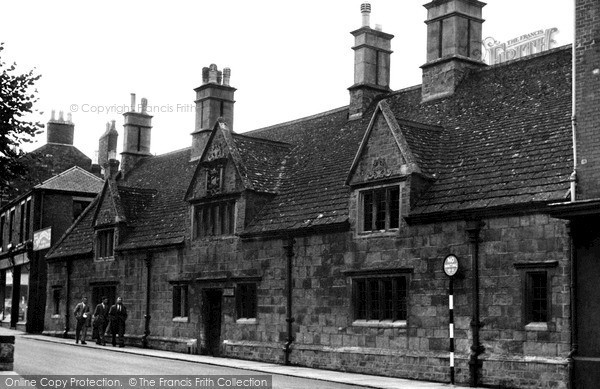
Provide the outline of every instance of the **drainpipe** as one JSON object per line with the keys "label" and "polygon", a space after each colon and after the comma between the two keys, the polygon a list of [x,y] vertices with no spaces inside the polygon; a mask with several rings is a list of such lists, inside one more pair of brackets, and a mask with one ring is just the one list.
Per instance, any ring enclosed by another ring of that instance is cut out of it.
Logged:
{"label": "drainpipe", "polygon": [[286,320],[287,324],[287,337],[284,349],[285,357],[285,365],[290,365],[290,361],[291,345],[294,341],[292,325],[294,321],[292,314],[292,297],[293,285],[292,270],[294,251],[293,251],[295,240],[290,236],[287,241],[287,243],[282,247],[286,250],[287,264],[287,316]]}
{"label": "drainpipe", "polygon": [[145,327],[144,334],[142,338],[142,344],[143,348],[149,348],[148,343],[148,338],[150,334],[150,321],[151,317],[150,312],[151,285],[151,273],[152,257],[152,253],[147,252],[145,257],[146,271],[147,278],[146,281],[146,314],[144,315],[145,323]]}
{"label": "drainpipe", "polygon": [[574,0],[574,19],[573,17],[574,34],[572,48],[572,112],[571,119],[573,151],[573,171],[570,177],[570,186],[571,200],[572,202],[576,201],[577,159],[578,158],[577,154],[576,131],[577,126],[576,111],[576,59],[576,33],[577,29],[576,20],[576,11],[577,7],[576,0]]}
{"label": "drainpipe", "polygon": [[70,305],[70,294],[71,284],[72,262],[70,259],[67,259],[65,264],[67,276],[66,279],[66,299],[65,303],[66,307],[65,318],[65,327],[63,337],[67,338],[69,330],[69,324],[71,312]]}
{"label": "drainpipe", "polygon": [[471,247],[472,277],[472,319],[470,324],[472,333],[472,343],[469,363],[470,373],[470,387],[477,387],[479,384],[479,370],[482,364],[478,357],[483,353],[484,349],[479,340],[479,331],[482,325],[480,321],[479,302],[479,268],[478,264],[479,260],[479,233],[484,225],[483,221],[476,220],[472,221],[467,221],[466,230]]}
{"label": "drainpipe", "polygon": [[574,240],[573,224],[570,220],[567,224],[567,231],[569,238],[570,277],[570,323],[571,329],[570,333],[571,339],[571,349],[567,358],[569,379],[569,388],[575,388],[574,357],[578,351],[577,314],[577,304],[576,306],[577,298],[577,286],[576,277],[577,267]]}

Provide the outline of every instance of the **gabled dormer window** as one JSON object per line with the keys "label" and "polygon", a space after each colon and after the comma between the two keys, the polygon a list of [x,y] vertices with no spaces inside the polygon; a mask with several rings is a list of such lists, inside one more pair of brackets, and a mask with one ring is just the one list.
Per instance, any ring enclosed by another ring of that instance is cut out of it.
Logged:
{"label": "gabled dormer window", "polygon": [[105,229],[97,231],[96,248],[96,258],[101,260],[112,258],[114,257],[114,229]]}
{"label": "gabled dormer window", "polygon": [[233,235],[235,231],[235,200],[228,200],[214,203],[195,205],[193,218],[194,222],[194,238],[199,238],[211,236],[226,235]]}
{"label": "gabled dormer window", "polygon": [[360,205],[359,209],[360,219],[359,227],[361,232],[387,231],[399,228],[400,218],[400,189],[398,185],[382,187],[360,191]]}

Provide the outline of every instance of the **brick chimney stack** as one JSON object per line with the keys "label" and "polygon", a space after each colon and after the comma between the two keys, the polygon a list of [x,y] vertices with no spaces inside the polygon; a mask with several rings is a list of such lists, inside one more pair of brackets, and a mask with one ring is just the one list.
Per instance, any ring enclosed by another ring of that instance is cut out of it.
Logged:
{"label": "brick chimney stack", "polygon": [[370,27],[371,4],[364,2],[361,6],[362,22],[362,27],[350,33],[355,37],[355,45],[351,48],[355,51],[354,72],[354,84],[348,88],[350,95],[349,115],[351,120],[360,118],[364,112],[378,95],[390,92],[390,73],[391,41],[394,36]]}
{"label": "brick chimney stack", "polygon": [[141,112],[135,112],[135,94],[131,94],[131,111],[123,114],[124,118],[124,136],[123,151],[121,152],[122,160],[121,162],[123,174],[127,174],[135,165],[140,160],[151,155],[150,151],[151,137],[151,122],[152,116],[147,114],[147,99],[143,98],[141,105]]}
{"label": "brick chimney stack", "polygon": [[600,2],[596,0],[576,0],[575,7],[576,17],[573,67],[575,67],[575,84],[574,115],[576,143],[577,200],[584,200],[600,198],[600,139],[597,132],[600,127],[600,23]]}
{"label": "brick chimney stack", "polygon": [[427,62],[423,65],[422,100],[424,102],[446,97],[453,94],[463,77],[469,69],[485,66],[481,59],[482,25],[484,21],[482,17],[482,8],[487,4],[474,0],[435,0],[423,6],[428,10],[427,25]]}
{"label": "brick chimney stack", "polygon": [[202,69],[202,85],[194,90],[196,93],[196,116],[195,129],[192,135],[192,140],[191,161],[197,160],[201,156],[211,131],[219,118],[227,123],[229,129],[233,129],[234,99],[234,92],[237,90],[229,85],[230,81],[231,72],[229,68],[225,68],[220,72],[215,64],[209,66]]}
{"label": "brick chimney stack", "polygon": [[116,130],[116,125],[115,120],[106,123],[106,129],[105,133],[101,136],[99,140],[98,163],[103,170],[104,179],[108,177],[105,165],[109,162],[110,158],[116,158],[117,145],[118,137],[118,133]]}
{"label": "brick chimney stack", "polygon": [[71,119],[71,115],[69,112],[65,121],[63,111],[59,111],[59,118],[55,120],[55,112],[53,109],[51,112],[51,118],[47,124],[47,143],[53,143],[60,144],[73,145],[74,139],[74,125]]}

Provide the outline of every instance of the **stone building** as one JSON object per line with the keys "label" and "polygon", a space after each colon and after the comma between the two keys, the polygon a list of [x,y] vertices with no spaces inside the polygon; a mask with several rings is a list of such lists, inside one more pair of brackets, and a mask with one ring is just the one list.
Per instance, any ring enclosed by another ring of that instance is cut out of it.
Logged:
{"label": "stone building", "polygon": [[[93,168],[91,159],[73,146],[74,126],[70,118],[64,120],[62,112],[57,120],[53,115],[47,125],[47,143],[26,155],[23,161],[29,170],[25,177],[12,183],[11,187],[3,194],[5,199],[0,208],[0,291],[1,325],[33,332],[41,332],[44,327],[44,315],[46,303],[46,263],[44,256],[48,250],[92,201],[101,188],[102,180],[91,172]],[[46,246],[38,244],[46,239]]]}
{"label": "stone building", "polygon": [[[182,351],[427,380],[508,387],[592,387],[599,347],[593,340],[577,347],[576,328],[588,339],[597,336],[598,306],[590,289],[596,273],[589,243],[599,242],[589,228],[579,227],[582,241],[570,239],[570,217],[584,225],[597,214],[597,151],[593,129],[600,123],[597,111],[598,93],[598,1],[577,0],[576,48],[563,47],[489,67],[480,58],[482,11],[485,4],[474,0],[435,0],[427,4],[428,43],[422,85],[391,92],[389,83],[392,35],[369,27],[369,4],[362,5],[363,25],[354,32],[355,70],[349,106],[241,134],[233,131],[234,91],[228,69],[204,68],[202,85],[195,89],[197,114],[191,147],[155,157],[150,155],[151,117],[142,111],[125,113],[123,169],[115,159],[100,196],[47,254],[49,270],[48,292],[68,290],[67,303],[83,294],[123,296],[130,312],[127,335],[131,344]],[[572,290],[574,245],[581,247],[587,283],[580,287],[576,306]],[[453,280],[453,322],[449,310],[449,279],[444,273],[442,261],[451,254],[458,258],[458,271]],[[47,304],[46,333],[62,333],[65,324]],[[576,58],[577,90],[572,94],[573,52]],[[572,136],[574,131],[582,154],[574,158]],[[578,127],[572,120],[572,101],[577,103]]]}

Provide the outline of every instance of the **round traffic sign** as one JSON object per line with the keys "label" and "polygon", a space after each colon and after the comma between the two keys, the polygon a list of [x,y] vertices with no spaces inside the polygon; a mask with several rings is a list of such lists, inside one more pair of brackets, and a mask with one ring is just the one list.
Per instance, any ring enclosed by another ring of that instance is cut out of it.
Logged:
{"label": "round traffic sign", "polygon": [[443,268],[446,275],[451,277],[453,276],[458,272],[459,266],[458,258],[454,255],[453,256],[452,254],[447,256],[444,260]]}

